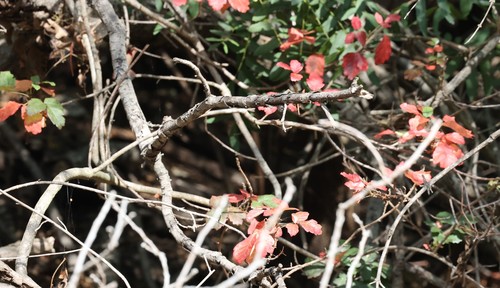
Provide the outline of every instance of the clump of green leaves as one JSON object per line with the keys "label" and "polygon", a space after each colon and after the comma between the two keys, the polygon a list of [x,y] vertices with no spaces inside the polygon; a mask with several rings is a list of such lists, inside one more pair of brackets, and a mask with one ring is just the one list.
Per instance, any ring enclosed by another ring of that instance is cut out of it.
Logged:
{"label": "clump of green leaves", "polygon": [[432,242],[429,247],[426,244],[426,248],[435,251],[440,248],[444,245],[449,244],[458,244],[462,242],[467,235],[471,234],[470,231],[471,231],[470,226],[475,223],[474,219],[469,215],[463,215],[456,219],[453,214],[443,211],[438,213],[435,217],[436,221],[426,221],[425,223],[430,229],[431,234],[432,238]]}

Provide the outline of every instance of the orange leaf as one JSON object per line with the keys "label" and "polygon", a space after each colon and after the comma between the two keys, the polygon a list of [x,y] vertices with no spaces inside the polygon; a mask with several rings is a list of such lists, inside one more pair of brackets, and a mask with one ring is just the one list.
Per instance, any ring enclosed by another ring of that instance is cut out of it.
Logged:
{"label": "orange leaf", "polygon": [[181,6],[186,4],[187,2],[187,0],[172,0],[173,5],[176,6]]}
{"label": "orange leaf", "polygon": [[288,234],[292,237],[299,233],[299,226],[297,224],[293,223],[289,223],[285,225],[286,230],[287,228]]}
{"label": "orange leaf", "polygon": [[21,116],[24,121],[24,124],[26,131],[30,133],[35,135],[41,133],[42,129],[46,126],[45,117],[43,114],[43,112],[37,113],[31,116],[26,113],[26,107],[24,104],[21,108],[22,113]]}
{"label": "orange leaf", "polygon": [[439,165],[440,168],[446,168],[454,163],[463,156],[463,153],[459,147],[455,144],[450,144],[445,141],[440,141],[437,145],[432,154],[433,162],[435,165]]}
{"label": "orange leaf", "polygon": [[249,0],[229,0],[229,4],[230,4],[232,8],[240,12],[241,13],[246,13],[250,8],[250,4]]}
{"label": "orange leaf", "polygon": [[317,91],[324,87],[325,84],[324,83],[322,76],[317,75],[315,74],[311,74],[306,81],[306,82],[311,90],[313,91]]}
{"label": "orange leaf", "polygon": [[316,220],[311,220],[313,219],[305,221],[300,222],[300,226],[307,232],[311,233],[315,235],[321,235],[322,233],[322,226],[319,224],[318,224]]}
{"label": "orange leaf", "polygon": [[16,113],[18,109],[23,105],[14,101],[9,101],[5,106],[0,109],[0,122],[4,121],[11,116]]}
{"label": "orange leaf", "polygon": [[15,87],[16,91],[21,92],[25,92],[31,89],[32,87],[32,81],[30,80],[16,80],[16,82]]}
{"label": "orange leaf", "polygon": [[417,185],[422,185],[426,182],[428,182],[432,179],[431,172],[422,170],[418,171],[409,170],[405,172],[404,175]]}
{"label": "orange leaf", "polygon": [[379,134],[374,135],[374,137],[375,139],[379,139],[383,136],[388,135],[393,135],[396,133],[390,129],[387,129],[383,131],[378,133]]}
{"label": "orange leaf", "polygon": [[466,138],[473,138],[473,134],[470,130],[466,129],[462,126],[457,123],[456,124],[455,117],[454,117],[447,115],[446,114],[443,118],[444,123],[443,126],[447,127],[452,129],[461,135]]}

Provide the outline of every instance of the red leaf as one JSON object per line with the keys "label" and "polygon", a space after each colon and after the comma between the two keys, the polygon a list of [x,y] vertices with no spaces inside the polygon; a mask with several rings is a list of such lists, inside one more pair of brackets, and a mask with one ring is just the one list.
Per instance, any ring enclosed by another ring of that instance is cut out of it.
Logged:
{"label": "red leaf", "polygon": [[261,257],[265,257],[267,253],[268,254],[272,254],[274,250],[275,241],[273,237],[269,233],[269,232],[264,230],[265,223],[266,222],[262,221],[257,224],[257,229],[253,230],[249,237],[236,245],[233,249],[233,257],[235,261],[239,264],[246,260],[249,264],[253,259],[258,249],[259,249],[259,245],[263,245],[262,250]]}
{"label": "red leaf", "polygon": [[289,223],[285,225],[286,230],[287,228],[288,234],[292,237],[299,233],[299,226],[297,224],[291,223]]}
{"label": "red leaf", "polygon": [[465,144],[465,140],[464,137],[457,132],[453,132],[444,135],[444,139],[449,142],[462,145]]}
{"label": "red leaf", "polygon": [[366,43],[366,33],[365,31],[361,31],[357,33],[356,32],[356,37],[359,42],[364,46]]}
{"label": "red leaf", "polygon": [[366,71],[368,68],[368,62],[364,56],[358,52],[354,53],[349,53],[344,56],[342,65],[344,70],[344,74],[347,78],[351,80],[355,78],[361,71]]}
{"label": "red leaf", "polygon": [[307,232],[311,233],[315,235],[321,235],[322,233],[322,226],[319,224],[318,224],[316,220],[311,220],[313,219],[301,222],[300,221],[300,226]]}
{"label": "red leaf", "polygon": [[466,129],[462,126],[457,123],[456,124],[455,117],[454,117],[447,115],[446,114],[443,118],[444,123],[443,126],[447,127],[452,129],[461,135],[466,138],[473,138],[473,134],[470,130]]}
{"label": "red leaf", "polygon": [[240,12],[240,13],[244,13],[250,10],[250,4],[249,0],[229,0],[229,4],[230,4],[232,8]]}
{"label": "red leaf", "polygon": [[362,190],[366,185],[366,181],[365,181],[357,174],[352,174],[343,172],[339,173],[350,181],[344,183],[344,185],[356,192],[358,192]]}
{"label": "red leaf", "polygon": [[390,28],[391,26],[391,24],[389,23],[395,22],[400,20],[400,16],[396,14],[391,14],[384,20],[382,16],[377,12],[376,11],[375,16],[376,22],[382,26],[384,28]]}
{"label": "red leaf", "polygon": [[320,54],[315,54],[311,55],[306,59],[305,66],[306,73],[311,74],[316,74],[322,77],[324,75],[325,61],[324,56]]}
{"label": "red leaf", "polygon": [[375,18],[376,22],[382,26],[384,26],[384,21],[382,16],[377,11],[374,16],[375,16]]}
{"label": "red leaf", "polygon": [[312,36],[306,36],[309,34],[314,33],[314,31],[298,30],[300,29],[293,28],[289,28],[288,32],[288,36],[289,36],[288,40],[280,45],[280,50],[283,51],[287,50],[289,48],[293,45],[299,44],[300,43],[305,40],[306,41],[312,44],[315,42],[315,38]]}
{"label": "red leaf", "polygon": [[454,163],[463,156],[463,152],[460,149],[456,144],[450,144],[445,141],[440,141],[433,152],[432,156],[434,165],[439,165],[440,168],[446,168]]}
{"label": "red leaf", "polygon": [[345,39],[345,43],[348,44],[353,43],[356,39],[356,32],[351,32],[347,34]]}
{"label": "red leaf", "polygon": [[374,135],[375,140],[376,139],[380,139],[382,136],[389,135],[395,135],[396,133],[390,129],[387,129],[383,131],[378,133],[379,134]]}
{"label": "red leaf", "polygon": [[422,185],[426,182],[428,182],[432,179],[431,172],[432,171],[426,171],[422,170],[418,171],[409,170],[405,172],[404,175],[417,185]]}
{"label": "red leaf", "polygon": [[357,16],[353,16],[351,20],[351,24],[354,30],[359,30],[363,26],[361,21],[359,17]]}
{"label": "red leaf", "polygon": [[303,69],[303,65],[297,60],[291,60],[290,63],[290,67],[292,72],[297,73],[298,73]]}
{"label": "red leaf", "polygon": [[311,74],[306,81],[306,82],[311,90],[313,91],[317,91],[324,87],[325,84],[324,83],[323,78],[315,74]]}
{"label": "red leaf", "polygon": [[233,258],[236,263],[240,264],[244,262],[251,253],[252,249],[254,246],[257,239],[256,235],[253,234],[249,236],[249,237],[242,241],[237,244],[233,249]]}
{"label": "red leaf", "polygon": [[429,119],[424,117],[420,115],[414,115],[416,116],[412,118],[408,121],[409,125],[409,133],[410,133],[416,136],[420,136],[425,137],[428,135],[428,131],[425,128],[426,124],[428,123]]}
{"label": "red leaf", "polygon": [[402,103],[400,106],[400,107],[404,112],[411,113],[417,115],[421,115],[420,111],[419,110],[419,106],[414,105],[406,103]]}
{"label": "red leaf", "polygon": [[283,62],[279,62],[278,61],[277,66],[282,68],[286,70],[292,71],[291,75],[290,76],[291,81],[295,82],[300,80],[304,77],[302,75],[298,74],[303,68],[303,66],[299,61],[294,59],[290,61],[290,65],[287,64]]}
{"label": "red leaf", "polygon": [[295,73],[291,73],[290,75],[290,79],[292,82],[296,82],[301,80],[303,77],[303,75]]}
{"label": "red leaf", "polygon": [[375,64],[382,64],[386,62],[390,57],[391,53],[391,46],[390,39],[388,36],[384,35],[381,41],[377,47],[376,46],[375,55]]}
{"label": "red leaf", "polygon": [[278,61],[277,66],[286,70],[289,70],[290,72],[291,69],[289,65],[283,62],[279,62]]}
{"label": "red leaf", "polygon": [[0,109],[0,122],[2,122],[4,121],[11,116],[16,113],[19,108],[23,105],[14,101],[9,101],[5,106]]}
{"label": "red leaf", "polygon": [[187,2],[187,0],[172,0],[173,5],[176,6],[181,6],[186,4]]}
{"label": "red leaf", "polygon": [[292,214],[291,213],[292,221],[295,223],[299,223],[299,222],[307,220],[309,213],[308,212],[300,211]]}
{"label": "red leaf", "polygon": [[264,115],[267,116],[274,113],[275,112],[276,112],[278,108],[275,106],[260,106],[256,108],[260,111],[262,111],[266,114]]}
{"label": "red leaf", "polygon": [[291,104],[291,103],[287,105],[287,109],[291,111],[292,112],[296,112],[298,110],[296,105],[295,104]]}
{"label": "red leaf", "polygon": [[225,5],[227,4],[227,0],[208,0],[208,4],[212,7],[212,9],[216,11],[220,11],[224,6]]}

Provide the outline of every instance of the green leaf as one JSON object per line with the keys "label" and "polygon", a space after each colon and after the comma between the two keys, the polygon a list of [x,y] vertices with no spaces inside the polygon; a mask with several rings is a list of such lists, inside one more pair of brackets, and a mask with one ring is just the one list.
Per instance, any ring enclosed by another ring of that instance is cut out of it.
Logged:
{"label": "green leaf", "polygon": [[153,31],[153,35],[156,35],[160,33],[164,28],[162,25],[158,24],[156,24]]}
{"label": "green leaf", "polygon": [[465,81],[465,84],[468,101],[469,100],[471,101],[476,99],[478,94],[479,85],[478,80],[479,74],[476,69],[472,70],[470,74]]}
{"label": "green leaf", "polygon": [[[325,264],[321,262],[317,262],[304,268],[303,270],[303,274],[308,278],[315,278],[320,276],[324,273],[325,265]],[[306,263],[311,261],[314,259],[310,258],[306,258]]]}
{"label": "green leaf", "polygon": [[47,107],[47,115],[48,117],[55,126],[59,129],[60,129],[65,125],[64,110],[64,109],[60,103],[54,98],[46,98],[44,101]]}
{"label": "green leaf", "polygon": [[163,6],[163,1],[161,0],[155,0],[155,8],[157,12],[160,12]]}
{"label": "green leaf", "polygon": [[216,118],[217,117],[210,117],[206,119],[206,123],[209,124],[213,124],[215,122]]}
{"label": "green leaf", "polygon": [[1,71],[0,74],[0,90],[11,90],[15,89],[15,80],[16,80],[13,74],[9,71]]}
{"label": "green leaf", "polygon": [[26,103],[26,112],[28,116],[31,116],[39,113],[46,110],[47,109],[47,105],[39,99],[37,98],[33,98]]}
{"label": "green leaf", "polygon": [[443,244],[448,244],[450,243],[454,244],[458,244],[462,242],[462,239],[456,235],[453,234],[448,236]]}
{"label": "green leaf", "polygon": [[433,114],[433,108],[430,106],[424,106],[422,109],[422,113],[424,117],[428,118],[432,116]]}
{"label": "green leaf", "polygon": [[475,1],[469,0],[460,0],[460,5],[459,3],[461,14],[462,12],[462,17],[467,17],[469,14],[472,8],[473,2]]}
{"label": "green leaf", "polygon": [[426,12],[426,1],[418,1],[415,8],[416,14],[417,23],[419,28],[421,32],[424,36],[427,36],[427,21],[428,21]]}
{"label": "green leaf", "polygon": [[230,147],[237,151],[241,150],[240,149],[240,145],[241,145],[239,137],[240,133],[236,125],[235,125],[233,126],[232,127],[229,136],[229,143]]}
{"label": "green leaf", "polygon": [[271,30],[272,28],[271,24],[267,21],[263,21],[255,23],[251,24],[248,28],[248,31],[252,33],[257,33],[263,31]]}
{"label": "green leaf", "polygon": [[253,201],[251,206],[253,207],[251,208],[260,208],[262,207],[275,208],[279,206],[277,199],[274,195],[268,194],[264,195],[262,195],[258,196],[257,200]]}
{"label": "green leaf", "polygon": [[340,287],[345,286],[345,285],[347,282],[347,277],[346,273],[341,273],[336,277],[338,278],[334,279],[333,283],[335,286],[333,287]]}

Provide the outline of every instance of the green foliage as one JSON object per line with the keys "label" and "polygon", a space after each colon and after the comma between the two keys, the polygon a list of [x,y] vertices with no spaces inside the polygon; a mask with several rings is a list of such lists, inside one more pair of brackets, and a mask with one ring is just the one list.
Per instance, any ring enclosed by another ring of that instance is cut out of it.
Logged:
{"label": "green foliage", "polygon": [[430,229],[432,237],[431,250],[435,250],[440,248],[444,245],[449,244],[460,244],[469,233],[471,231],[469,227],[476,222],[474,220],[470,215],[464,215],[456,219],[453,214],[446,211],[441,211],[434,218],[437,220],[433,221],[426,221],[425,223]]}
{"label": "green foliage", "polygon": [[15,87],[15,79],[13,74],[9,71],[1,71],[0,74],[0,90],[13,90]]}
{"label": "green foliage", "polygon": [[[370,252],[363,255],[355,270],[353,277],[353,287],[371,287],[370,285],[376,277],[379,256],[378,252]],[[351,247],[350,245],[344,245],[335,258],[336,268],[337,274],[332,279],[332,284],[336,287],[345,287],[347,279],[347,272],[359,250],[355,247]],[[306,277],[311,278],[319,277],[323,274],[325,267],[325,262],[317,262],[304,268],[303,273]],[[387,280],[389,275],[389,266],[385,265],[382,270],[382,279],[384,283]],[[366,246],[365,251],[371,250],[374,247]],[[306,263],[314,260],[311,258],[306,258]]]}

